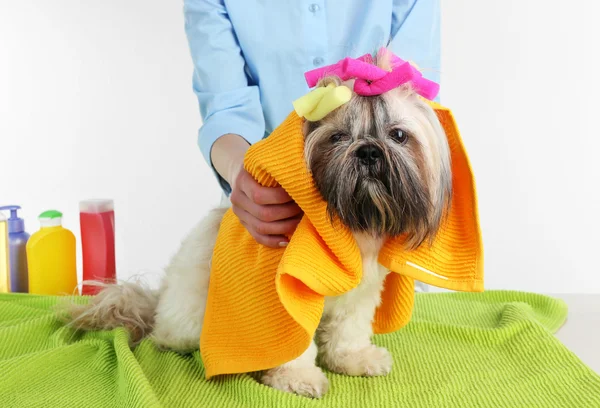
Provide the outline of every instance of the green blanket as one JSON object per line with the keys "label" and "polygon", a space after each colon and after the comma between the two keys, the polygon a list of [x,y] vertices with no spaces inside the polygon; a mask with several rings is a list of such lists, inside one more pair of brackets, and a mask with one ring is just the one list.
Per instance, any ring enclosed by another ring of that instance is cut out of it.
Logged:
{"label": "green blanket", "polygon": [[168,407],[278,407],[428,407],[600,407],[600,378],[551,335],[565,322],[567,311],[562,301],[535,294],[489,291],[481,294],[448,293],[418,295],[413,320],[407,327],[393,334],[376,336],[374,342],[388,348],[394,356],[394,367],[390,376],[377,378],[353,378],[329,373],[330,391],[322,400],[313,400],[277,391],[259,384],[252,375],[225,376],[206,382],[198,351],[189,355],[160,351],[148,339],[132,350],[128,347],[127,334],[121,329],[110,332],[79,333],[61,324],[50,310],[59,298],[24,295],[0,295],[0,407]]}

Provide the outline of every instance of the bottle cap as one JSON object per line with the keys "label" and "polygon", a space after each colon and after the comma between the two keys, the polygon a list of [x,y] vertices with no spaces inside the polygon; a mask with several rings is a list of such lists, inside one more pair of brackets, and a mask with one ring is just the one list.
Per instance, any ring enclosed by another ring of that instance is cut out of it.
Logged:
{"label": "bottle cap", "polygon": [[24,227],[24,220],[18,217],[17,212],[22,207],[15,205],[10,205],[6,206],[0,207],[0,211],[10,211],[10,218],[8,218],[8,233],[19,233],[24,232],[25,228]]}
{"label": "bottle cap", "polygon": [[92,199],[88,200],[84,200],[79,202],[79,208],[80,212],[85,213],[99,213],[113,211],[114,209],[114,205],[113,200],[105,199]]}
{"label": "bottle cap", "polygon": [[50,210],[44,212],[40,214],[38,218],[40,222],[42,228],[49,227],[62,226],[62,213],[58,211],[54,210]]}

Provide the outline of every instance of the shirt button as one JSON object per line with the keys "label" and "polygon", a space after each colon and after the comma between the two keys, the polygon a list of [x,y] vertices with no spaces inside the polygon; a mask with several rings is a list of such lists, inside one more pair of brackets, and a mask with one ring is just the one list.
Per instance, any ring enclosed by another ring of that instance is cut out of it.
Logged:
{"label": "shirt button", "polygon": [[311,13],[315,13],[319,11],[320,10],[320,6],[318,4],[314,3],[309,6],[309,10]]}
{"label": "shirt button", "polygon": [[324,59],[321,57],[315,57],[313,60],[313,65],[315,66],[319,66],[323,64],[324,63]]}

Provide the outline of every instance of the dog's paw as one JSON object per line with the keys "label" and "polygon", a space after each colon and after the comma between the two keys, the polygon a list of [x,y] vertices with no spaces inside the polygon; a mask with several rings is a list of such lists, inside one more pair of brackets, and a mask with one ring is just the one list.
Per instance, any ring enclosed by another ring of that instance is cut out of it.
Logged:
{"label": "dog's paw", "polygon": [[392,355],[384,348],[371,345],[362,349],[350,351],[343,351],[322,355],[322,362],[332,371],[338,373],[353,376],[378,376],[387,375],[391,370],[393,363]]}
{"label": "dog's paw", "polygon": [[296,394],[307,397],[316,398],[320,398],[327,392],[329,385],[328,380],[320,368],[314,366],[310,367],[276,367],[265,372],[261,379],[262,383],[279,390]]}

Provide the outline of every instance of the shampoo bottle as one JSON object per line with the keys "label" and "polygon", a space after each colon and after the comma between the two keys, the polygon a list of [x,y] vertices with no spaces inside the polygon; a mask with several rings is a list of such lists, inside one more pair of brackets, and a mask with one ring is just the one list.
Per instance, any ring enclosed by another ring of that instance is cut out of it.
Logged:
{"label": "shampoo bottle", "polygon": [[7,222],[5,216],[0,212],[0,293],[7,293],[9,290],[9,262],[8,255],[9,257],[8,246],[8,231]]}
{"label": "shampoo bottle", "polygon": [[77,294],[76,253],[76,245],[75,238],[72,232],[62,226],[62,213],[52,210],[40,214],[39,218],[41,229],[33,234],[27,244],[27,253],[29,272],[29,293],[33,294],[56,295],[68,295]]}
{"label": "shampoo bottle", "polygon": [[27,293],[28,289],[28,272],[26,250],[26,245],[29,238],[29,234],[25,232],[24,219],[17,217],[17,211],[22,207],[16,206],[6,206],[0,207],[0,211],[7,210],[11,212],[10,217],[7,221],[8,231],[9,253],[9,275],[10,291],[16,293]]}
{"label": "shampoo bottle", "polygon": [[114,205],[112,200],[103,200],[98,199],[81,201],[79,205],[80,209],[80,219],[82,254],[83,268],[83,280],[82,295],[95,295],[103,288],[93,285],[86,285],[84,281],[99,281],[105,283],[116,283],[115,248]]}

